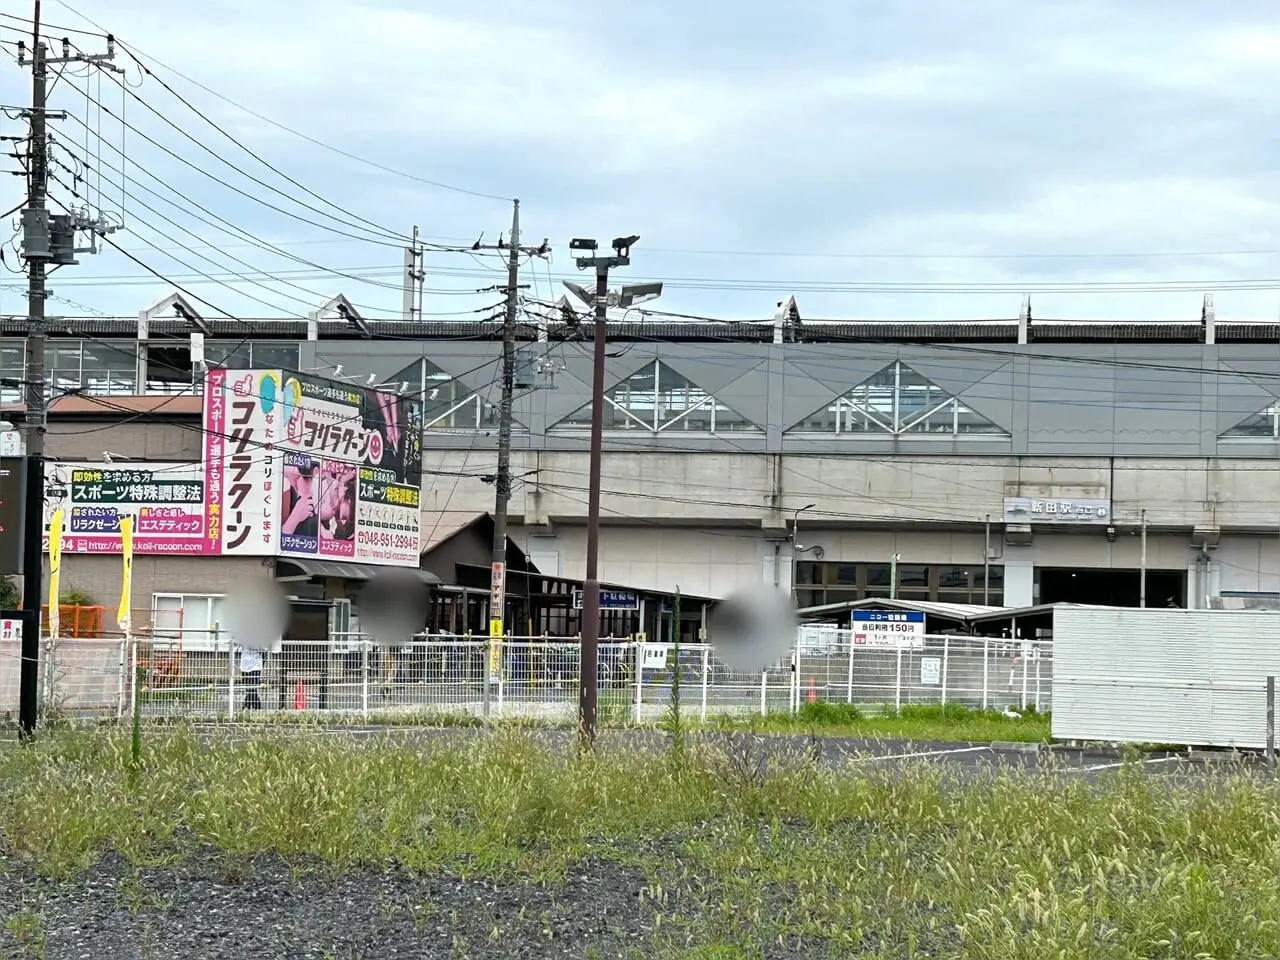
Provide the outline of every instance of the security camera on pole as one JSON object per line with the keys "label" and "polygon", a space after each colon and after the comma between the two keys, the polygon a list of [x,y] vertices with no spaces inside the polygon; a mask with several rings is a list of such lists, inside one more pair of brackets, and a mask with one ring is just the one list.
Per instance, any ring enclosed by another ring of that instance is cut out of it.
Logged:
{"label": "security camera on pole", "polygon": [[579,716],[583,745],[591,749],[595,740],[598,699],[598,656],[600,613],[600,587],[598,573],[604,399],[606,366],[607,310],[611,305],[628,307],[658,297],[662,291],[662,283],[624,287],[612,298],[608,285],[610,269],[630,266],[630,251],[640,238],[634,235],[615,239],[612,243],[613,256],[599,256],[597,240],[578,238],[570,241],[570,249],[575,252],[577,267],[582,270],[595,269],[596,281],[594,296],[579,285],[566,282],[565,287],[583,302],[594,307],[594,346],[586,566],[582,599]]}

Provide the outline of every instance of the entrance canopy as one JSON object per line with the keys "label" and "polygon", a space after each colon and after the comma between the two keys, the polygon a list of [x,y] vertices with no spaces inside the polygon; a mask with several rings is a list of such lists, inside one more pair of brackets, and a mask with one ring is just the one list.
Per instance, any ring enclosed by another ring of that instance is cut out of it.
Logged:
{"label": "entrance canopy", "polygon": [[[290,557],[277,558],[277,577],[332,578],[360,581],[369,581],[387,567],[377,565],[333,560]],[[430,571],[413,568],[412,572],[418,575],[427,585],[438,585],[442,581]]]}

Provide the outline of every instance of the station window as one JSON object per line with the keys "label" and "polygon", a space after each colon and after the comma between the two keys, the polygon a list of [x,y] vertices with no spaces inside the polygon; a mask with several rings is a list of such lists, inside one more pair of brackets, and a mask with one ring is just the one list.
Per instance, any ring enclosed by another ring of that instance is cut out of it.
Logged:
{"label": "station window", "polygon": [[799,604],[803,607],[834,604],[872,598],[888,598],[894,593],[898,599],[976,605],[989,604],[995,606],[1003,604],[1003,567],[991,565],[989,588],[985,586],[983,565],[932,565],[898,564],[896,591],[892,583],[894,565],[887,563],[852,563],[841,561],[803,561],[796,564],[796,580]]}

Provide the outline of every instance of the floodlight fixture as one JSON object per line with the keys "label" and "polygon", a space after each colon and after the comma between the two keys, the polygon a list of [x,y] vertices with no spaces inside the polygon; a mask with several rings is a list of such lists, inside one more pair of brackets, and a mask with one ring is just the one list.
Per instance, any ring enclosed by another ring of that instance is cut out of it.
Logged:
{"label": "floodlight fixture", "polygon": [[652,282],[641,284],[624,286],[619,290],[617,305],[623,308],[629,308],[641,303],[657,299],[663,293],[663,282]]}
{"label": "floodlight fixture", "polygon": [[570,241],[569,246],[571,250],[590,251],[594,251],[598,249],[598,243],[596,240],[587,238],[575,238]]}
{"label": "floodlight fixture", "polygon": [[595,295],[581,285],[567,280],[563,282],[564,287],[584,304],[589,306],[595,304]]}

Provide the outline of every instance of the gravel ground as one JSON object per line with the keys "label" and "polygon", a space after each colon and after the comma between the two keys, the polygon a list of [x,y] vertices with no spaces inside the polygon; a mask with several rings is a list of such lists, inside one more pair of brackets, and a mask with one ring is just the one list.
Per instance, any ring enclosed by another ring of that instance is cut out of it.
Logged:
{"label": "gravel ground", "polygon": [[[640,957],[652,943],[654,916],[641,895],[648,884],[638,871],[601,861],[585,861],[554,886],[441,876],[416,877],[400,871],[331,873],[317,866],[300,868],[270,855],[236,862],[211,852],[168,867],[138,871],[116,856],[106,857],[86,873],[66,883],[43,882],[0,860],[0,957],[62,958],[225,958],[229,960],[280,958],[413,958]],[[675,906],[668,902],[662,909],[668,916]]]}
{"label": "gravel ground", "polygon": [[[685,923],[695,930],[701,899],[715,896],[716,878],[697,878],[698,896],[667,890],[660,925],[641,871],[595,858],[570,869],[565,881],[545,886],[517,880],[466,879],[447,875],[415,876],[401,870],[332,872],[313,862],[292,863],[271,855],[237,860],[211,850],[195,852],[176,864],[139,871],[117,856],[108,855],[83,874],[62,883],[41,880],[16,861],[5,859],[0,841],[0,959],[54,960],[198,958],[308,958],[342,960],[369,957],[519,958],[523,957],[656,958],[684,936]],[[1048,761],[1046,756],[1018,749],[827,738],[707,736],[740,765],[783,761],[779,755],[805,753],[827,765],[888,764],[926,760],[971,775],[994,767],[1031,773]],[[1147,759],[1146,773],[1209,782],[1217,771],[1214,764],[1185,763],[1167,755]],[[465,730],[416,731],[365,729],[320,734],[364,741],[385,736],[428,742],[434,738],[477,735]],[[1054,760],[1090,780],[1112,771],[1120,764],[1108,755],[1067,752]],[[632,731],[603,735],[601,748],[621,751],[659,747],[665,740],[658,734]],[[680,875],[680,845],[659,840],[642,853]],[[786,950],[770,944],[761,956],[829,957],[819,943],[806,948],[793,944]],[[570,750],[574,740],[569,733],[546,731],[547,745]],[[223,730],[214,735],[240,739],[242,732]]]}

